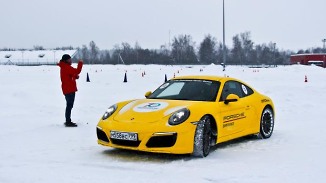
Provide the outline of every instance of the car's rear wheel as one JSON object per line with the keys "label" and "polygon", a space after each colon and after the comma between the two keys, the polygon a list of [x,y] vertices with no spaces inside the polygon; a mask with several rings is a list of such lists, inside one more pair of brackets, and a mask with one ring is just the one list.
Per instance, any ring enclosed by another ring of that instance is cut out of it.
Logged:
{"label": "car's rear wheel", "polygon": [[260,129],[260,136],[265,139],[270,137],[272,135],[274,127],[274,114],[272,110],[272,109],[267,107],[267,108],[264,109],[261,116]]}
{"label": "car's rear wheel", "polygon": [[194,147],[193,156],[200,157],[205,157],[209,154],[210,150],[212,134],[211,127],[211,120],[209,116],[204,116],[199,122],[197,125],[195,133],[194,143]]}

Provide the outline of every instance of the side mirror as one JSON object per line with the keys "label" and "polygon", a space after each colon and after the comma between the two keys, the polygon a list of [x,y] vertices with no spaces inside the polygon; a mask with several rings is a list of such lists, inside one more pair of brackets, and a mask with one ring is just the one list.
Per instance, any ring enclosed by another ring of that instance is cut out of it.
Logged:
{"label": "side mirror", "polygon": [[152,93],[153,92],[149,91],[145,93],[145,97],[148,98]]}
{"label": "side mirror", "polygon": [[236,102],[240,99],[239,96],[238,96],[234,94],[229,94],[226,98],[224,102],[226,104],[230,103],[231,102]]}

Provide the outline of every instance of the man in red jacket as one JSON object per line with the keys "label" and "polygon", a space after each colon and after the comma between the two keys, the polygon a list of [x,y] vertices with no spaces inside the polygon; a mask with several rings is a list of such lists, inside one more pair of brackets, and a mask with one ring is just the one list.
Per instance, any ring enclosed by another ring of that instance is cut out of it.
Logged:
{"label": "man in red jacket", "polygon": [[76,78],[77,80],[82,69],[83,64],[83,60],[79,60],[77,68],[73,68],[71,65],[72,63],[70,55],[66,54],[64,54],[58,65],[60,68],[60,74],[62,85],[62,90],[66,100],[66,107],[65,114],[66,122],[64,123],[66,127],[77,127],[77,124],[72,122],[71,119],[71,111],[73,107],[75,98],[75,92],[77,91]]}

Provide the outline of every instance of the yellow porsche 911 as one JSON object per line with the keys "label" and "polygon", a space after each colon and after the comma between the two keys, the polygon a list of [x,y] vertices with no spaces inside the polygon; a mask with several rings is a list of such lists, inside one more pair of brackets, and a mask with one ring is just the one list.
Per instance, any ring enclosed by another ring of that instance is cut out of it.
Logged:
{"label": "yellow porsche 911", "polygon": [[181,154],[192,154],[195,156],[204,157],[208,155],[211,147],[219,143],[244,136],[255,134],[262,138],[268,138],[273,134],[275,110],[272,100],[268,97],[261,94],[243,82],[239,80],[227,77],[203,76],[185,76],[174,78],[166,82],[153,92],[147,92],[145,95],[146,99],[131,100],[118,103],[109,107],[97,125],[97,131],[98,143],[102,145],[117,148],[151,152]]}

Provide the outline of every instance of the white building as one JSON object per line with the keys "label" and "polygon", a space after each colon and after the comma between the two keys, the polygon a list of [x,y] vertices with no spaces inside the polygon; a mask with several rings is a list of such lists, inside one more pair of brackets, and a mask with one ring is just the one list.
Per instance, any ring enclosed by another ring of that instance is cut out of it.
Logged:
{"label": "white building", "polygon": [[57,64],[60,60],[63,54],[69,54],[73,59],[73,57],[77,52],[77,50],[42,50],[32,51],[27,50],[23,51],[0,51],[0,65],[5,65],[9,64],[10,65],[26,65],[24,66],[33,65],[53,65]]}

